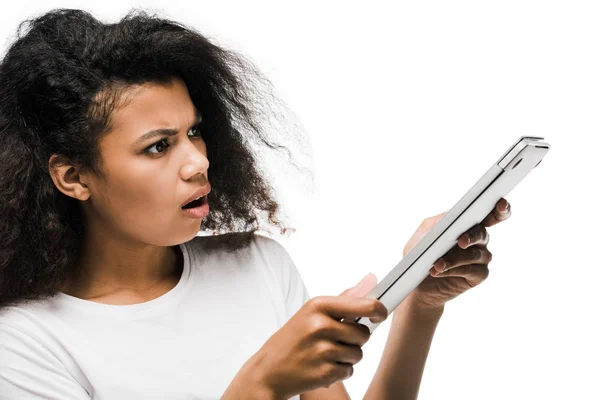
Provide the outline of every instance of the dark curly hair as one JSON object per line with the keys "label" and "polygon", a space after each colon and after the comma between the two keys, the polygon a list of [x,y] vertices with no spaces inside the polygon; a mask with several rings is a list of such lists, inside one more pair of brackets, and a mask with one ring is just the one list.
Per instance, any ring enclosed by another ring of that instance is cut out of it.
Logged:
{"label": "dark curly hair", "polygon": [[[102,23],[83,10],[55,9],[35,18],[26,20],[19,25],[16,38],[7,51],[0,65],[0,238],[0,308],[18,301],[37,300],[53,296],[74,270],[83,239],[83,215],[79,200],[65,195],[56,188],[50,176],[48,162],[52,154],[63,155],[82,170],[102,176],[102,165],[98,143],[111,129],[111,116],[128,86],[146,83],[167,83],[176,76],[185,82],[192,102],[202,113],[211,176],[210,213],[203,221],[201,230],[217,236],[222,240],[209,240],[214,248],[223,248],[230,251],[246,247],[258,229],[271,230],[259,221],[266,217],[268,223],[287,235],[288,229],[278,215],[281,211],[272,188],[263,175],[251,143],[279,150],[290,150],[268,140],[265,135],[265,124],[272,115],[273,104],[285,104],[273,95],[270,82],[243,56],[212,43],[209,39],[193,29],[138,9],[133,9],[116,24]],[[25,34],[21,33],[24,24],[29,28]]]}

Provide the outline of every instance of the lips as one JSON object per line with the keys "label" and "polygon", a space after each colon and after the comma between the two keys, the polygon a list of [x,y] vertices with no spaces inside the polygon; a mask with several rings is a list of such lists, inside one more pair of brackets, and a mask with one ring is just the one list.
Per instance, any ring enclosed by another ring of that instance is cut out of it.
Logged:
{"label": "lips", "polygon": [[181,206],[182,207],[193,201],[198,198],[205,196],[211,191],[211,187],[209,183],[207,185],[199,189],[190,196]]}

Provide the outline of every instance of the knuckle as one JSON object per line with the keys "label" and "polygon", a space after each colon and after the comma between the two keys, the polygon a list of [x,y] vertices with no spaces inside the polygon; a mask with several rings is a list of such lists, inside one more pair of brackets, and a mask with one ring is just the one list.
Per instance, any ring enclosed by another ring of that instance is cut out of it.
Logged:
{"label": "knuckle", "polygon": [[328,383],[332,383],[338,380],[339,376],[346,371],[340,371],[341,367],[342,366],[335,363],[331,363],[327,362],[329,363],[324,364],[321,370],[320,376],[322,380]]}
{"label": "knuckle", "polygon": [[318,297],[311,298],[308,302],[313,309],[317,310],[321,310],[324,306],[324,298],[321,296],[316,296]]}
{"label": "knuckle", "polygon": [[472,247],[471,250],[471,257],[476,260],[480,259],[482,255],[482,253],[481,249],[476,247]]}
{"label": "knuckle", "polygon": [[474,264],[470,264],[462,267],[467,275],[469,275],[473,274],[477,272],[475,269],[475,265]]}
{"label": "knuckle", "polygon": [[332,384],[338,381],[346,379],[353,375],[353,366],[350,364],[342,363],[340,364],[334,364],[326,376],[325,379]]}
{"label": "knuckle", "polygon": [[334,362],[325,364],[321,370],[321,378],[326,384],[331,385],[336,382],[352,375],[353,371],[352,365],[342,364]]}
{"label": "knuckle", "polygon": [[317,353],[319,358],[331,361],[335,361],[336,359],[337,349],[336,351],[335,345],[328,341],[321,341],[316,345],[317,349]]}
{"label": "knuckle", "polygon": [[317,334],[327,332],[330,328],[330,324],[328,319],[319,314],[315,314],[311,319],[310,318],[308,323],[309,325],[308,329],[311,334]]}

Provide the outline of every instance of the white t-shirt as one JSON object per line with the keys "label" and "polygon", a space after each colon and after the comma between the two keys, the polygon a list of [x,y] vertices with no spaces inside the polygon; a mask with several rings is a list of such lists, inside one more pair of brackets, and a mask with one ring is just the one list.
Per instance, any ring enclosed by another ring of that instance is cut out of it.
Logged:
{"label": "white t-shirt", "polygon": [[141,399],[148,400],[219,399],[242,366],[310,297],[297,269],[283,246],[271,238],[255,235],[249,248],[231,253],[223,251],[205,252],[202,241],[211,238],[199,236],[180,246],[184,259],[182,278],[172,290],[151,301],[132,305],[110,305],[84,300],[61,293],[47,300],[0,309],[0,399],[122,400]]}

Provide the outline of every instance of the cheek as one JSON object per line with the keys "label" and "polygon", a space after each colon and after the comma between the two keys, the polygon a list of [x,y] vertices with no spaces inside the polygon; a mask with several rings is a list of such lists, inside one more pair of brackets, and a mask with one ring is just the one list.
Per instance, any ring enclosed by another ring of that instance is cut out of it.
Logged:
{"label": "cheek", "polygon": [[[104,208],[104,212],[109,214],[112,221],[121,230],[139,234],[145,231],[149,233],[155,230],[165,230],[165,224],[172,224],[174,211],[177,211],[177,201],[174,188],[162,181],[162,176],[155,174],[145,177],[141,175],[115,178],[103,193],[102,200]],[[173,184],[172,178],[169,184]]]}
{"label": "cheek", "polygon": [[[166,165],[165,159],[158,160],[130,157],[120,154],[105,160],[105,171],[107,178],[101,182],[96,182],[94,198],[90,205],[94,210],[92,214],[112,227],[112,229],[151,243],[160,237],[172,235],[183,217],[179,205],[183,201],[181,192],[176,190],[177,180],[176,169]],[[202,143],[197,145],[200,150],[205,152],[205,145]]]}

